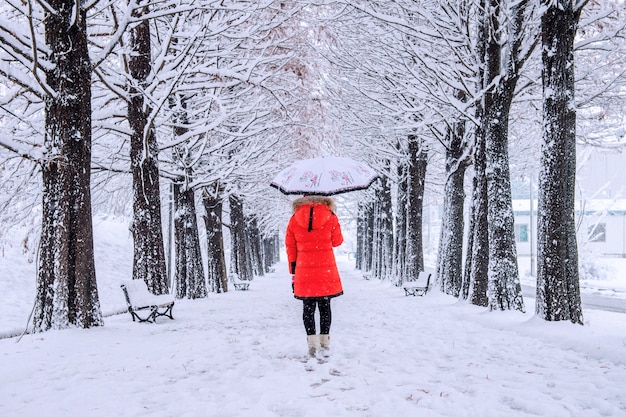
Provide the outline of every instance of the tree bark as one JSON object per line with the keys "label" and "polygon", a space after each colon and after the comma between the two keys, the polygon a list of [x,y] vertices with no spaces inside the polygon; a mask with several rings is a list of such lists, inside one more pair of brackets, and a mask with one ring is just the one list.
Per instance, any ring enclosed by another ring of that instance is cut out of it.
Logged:
{"label": "tree bark", "polygon": [[357,226],[357,264],[359,269],[369,274],[372,270],[374,230],[373,202],[366,199],[359,202]]}
{"label": "tree bark", "polygon": [[366,242],[367,226],[365,216],[365,204],[362,200],[357,205],[356,232],[356,251],[355,268],[362,271],[365,270],[365,252],[367,249]]}
{"label": "tree bark", "polygon": [[[475,112],[475,117],[480,123],[475,129],[474,136],[473,155],[474,175],[472,183],[472,194],[468,232],[468,238],[464,282],[463,286],[468,290],[467,297],[472,304],[485,307],[488,305],[487,289],[488,285],[488,261],[487,198],[484,123],[484,106],[482,102],[477,102]],[[489,21],[488,16],[485,12],[478,22],[477,35],[476,55],[479,61],[476,87],[477,91],[483,91],[486,87],[486,59],[487,41],[489,37]],[[487,0],[479,0],[479,10],[487,10]]]}
{"label": "tree bark", "polygon": [[424,270],[423,244],[422,239],[423,235],[422,231],[423,221],[423,199],[425,188],[425,180],[427,164],[427,151],[422,140],[416,135],[409,135],[408,148],[411,163],[409,167],[408,186],[409,193],[408,197],[407,224],[407,243],[405,277],[405,281],[412,281],[417,279],[420,271]]}
{"label": "tree bark", "polygon": [[374,236],[372,241],[373,247],[372,272],[375,277],[382,280],[388,279],[392,272],[393,240],[393,234],[391,192],[388,177],[382,177],[377,180],[373,187],[376,193],[376,197],[373,203],[373,229]]}
{"label": "tree bark", "polygon": [[42,331],[76,326],[86,328],[103,325],[95,274],[90,183],[91,143],[91,65],[87,47],[86,12],[82,7],[74,11],[75,4],[74,0],[54,0],[48,3],[53,12],[46,13],[45,26],[45,41],[50,50],[50,60],[55,66],[46,73],[46,82],[54,91],[54,95],[45,98],[45,161],[42,167],[43,176],[42,224],[35,307],[33,317],[34,331]]}
{"label": "tree bark", "polygon": [[485,101],[490,103],[486,105],[487,128],[486,143],[488,208],[487,215],[489,242],[489,271],[488,276],[489,282],[488,293],[490,310],[514,310],[524,311],[524,306],[518,270],[516,247],[514,233],[514,216],[513,212],[509,168],[508,145],[508,118],[510,101],[507,97],[512,97],[512,92],[505,92]]}
{"label": "tree bark", "polygon": [[223,233],[223,204],[219,184],[209,189],[208,187],[203,190],[203,203],[206,213],[204,219],[206,231],[208,267],[207,276],[209,291],[219,293],[228,292],[227,268],[226,266]]}
{"label": "tree bark", "polygon": [[407,242],[406,238],[407,234],[406,226],[407,222],[408,196],[408,163],[403,158],[398,162],[397,173],[398,177],[397,192],[397,204],[395,223],[396,227],[394,237],[394,266],[395,284],[400,287],[404,281],[404,269],[406,262],[406,250]]}
{"label": "tree bark", "polygon": [[544,103],[543,107],[544,121],[542,152],[542,168],[539,175],[537,292],[536,303],[536,314],[548,321],[569,320],[574,323],[583,324],[583,318],[580,295],[575,219],[576,125],[576,115],[574,95],[575,87],[573,46],[582,7],[577,10],[571,1],[559,2],[559,6],[543,1],[545,11],[542,17],[542,55],[543,67],[542,74]]}
{"label": "tree bark", "polygon": [[277,234],[273,233],[269,236],[265,235],[262,239],[261,242],[263,257],[263,265],[265,273],[273,272],[274,270],[273,265],[280,260],[279,255],[279,239]]}
{"label": "tree bark", "polygon": [[487,220],[489,243],[488,297],[490,310],[502,310],[511,309],[524,311],[524,306],[519,277],[514,232],[514,220],[511,193],[508,150],[508,119],[514,92],[524,59],[521,55],[525,14],[528,1],[521,1],[513,5],[510,12],[513,17],[509,22],[507,43],[508,47],[507,60],[503,66],[503,29],[500,25],[501,18],[509,12],[499,0],[490,0],[489,12],[490,32],[486,47],[486,71],[484,75],[486,89],[484,101],[484,128],[487,192]]}
{"label": "tree bark", "polygon": [[[149,21],[145,19],[139,21],[131,30],[131,53],[129,59],[129,69],[133,82],[129,88],[130,98],[128,105],[128,119],[131,130],[130,156],[133,179],[133,209],[134,217],[132,227],[134,246],[133,279],[141,279],[145,281],[150,291],[155,294],[163,294],[168,292],[165,255],[162,229],[158,158],[158,145],[153,127],[148,125],[149,106],[144,106],[144,99],[142,91],[151,68],[150,37]],[[133,17],[139,18],[148,11],[146,6],[133,10]]]}
{"label": "tree bark", "polygon": [[444,293],[459,297],[462,289],[463,275],[462,263],[463,259],[464,213],[464,177],[468,161],[465,155],[465,147],[464,143],[465,127],[464,122],[457,122],[451,128],[448,133],[446,156],[446,183],[444,189],[444,200],[441,233],[437,262],[437,275],[441,288]]}
{"label": "tree bark", "polygon": [[248,252],[251,265],[252,265],[252,272],[254,276],[263,276],[265,272],[264,263],[264,257],[261,233],[259,229],[257,220],[255,216],[246,216],[246,247],[249,248]]}
{"label": "tree bark", "polygon": [[243,204],[241,200],[238,196],[232,195],[229,197],[230,215],[231,251],[231,273],[234,273],[240,280],[251,281],[253,277],[251,258],[247,252],[246,241],[245,218]]}
{"label": "tree bark", "polygon": [[[465,262],[463,276],[462,288],[460,298],[466,300],[470,298],[471,279],[472,267],[472,259],[474,242],[475,226],[475,208],[474,208],[473,199],[470,205],[470,212],[468,218],[469,218],[466,247]],[[472,181],[472,192],[474,193],[477,187],[475,176]]]}
{"label": "tree bark", "polygon": [[485,142],[483,129],[478,129],[476,133],[474,152],[474,167],[475,175],[473,184],[472,203],[472,216],[471,220],[473,223],[469,229],[474,231],[471,239],[472,244],[468,249],[471,254],[471,269],[469,279],[471,283],[470,300],[471,304],[485,307],[489,305],[489,299],[487,295],[488,283],[489,257],[489,244],[487,206],[487,184],[485,150]]}
{"label": "tree bark", "polygon": [[207,297],[207,291],[203,267],[195,205],[195,198],[193,189],[182,184],[174,183],[174,209],[175,261],[176,298],[193,299]]}

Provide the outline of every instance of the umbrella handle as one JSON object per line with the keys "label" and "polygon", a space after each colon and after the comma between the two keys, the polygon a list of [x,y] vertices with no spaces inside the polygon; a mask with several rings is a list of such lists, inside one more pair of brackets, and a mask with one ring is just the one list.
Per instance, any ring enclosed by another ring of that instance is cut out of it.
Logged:
{"label": "umbrella handle", "polygon": [[313,221],[313,216],[314,206],[311,206],[310,209],[310,214],[308,226],[308,232],[310,232],[312,231]]}

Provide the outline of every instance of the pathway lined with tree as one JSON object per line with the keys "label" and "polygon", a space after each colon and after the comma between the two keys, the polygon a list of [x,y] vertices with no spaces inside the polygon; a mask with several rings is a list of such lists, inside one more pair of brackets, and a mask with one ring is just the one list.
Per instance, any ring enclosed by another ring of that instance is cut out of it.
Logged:
{"label": "pathway lined with tree", "polygon": [[[46,7],[9,1],[2,8],[5,15],[0,23],[1,77],[5,83],[0,98],[0,156],[2,224],[24,224],[37,218],[28,237],[39,248],[38,301],[34,321],[37,330],[72,326],[90,327],[102,324],[93,263],[92,212],[120,212],[133,218],[134,278],[144,280],[155,295],[171,291],[172,276],[178,298],[203,298],[210,292],[227,292],[229,279],[251,280],[270,271],[280,252],[283,219],[289,216],[288,199],[267,188],[270,178],[289,161],[318,154],[342,154],[363,159],[378,170],[381,180],[347,204],[357,222],[357,267],[377,278],[399,284],[414,279],[424,267],[423,227],[425,199],[438,200],[443,208],[436,281],[444,292],[494,310],[525,310],[516,258],[510,172],[520,162],[534,164],[539,176],[538,296],[535,308],[542,318],[582,323],[574,216],[576,151],[578,115],[593,107],[606,109],[603,118],[593,121],[596,131],[614,133],[617,116],[609,111],[624,106],[624,17],[620,2],[472,0],[426,4],[405,0],[394,2],[350,0],[309,3],[298,1],[205,1],[200,7],[192,1],[89,3],[55,0]],[[514,149],[531,140],[536,151],[521,158]],[[462,212],[466,204],[471,207],[467,235]],[[170,206],[172,220],[161,217]],[[525,127],[541,124],[540,132]]]}

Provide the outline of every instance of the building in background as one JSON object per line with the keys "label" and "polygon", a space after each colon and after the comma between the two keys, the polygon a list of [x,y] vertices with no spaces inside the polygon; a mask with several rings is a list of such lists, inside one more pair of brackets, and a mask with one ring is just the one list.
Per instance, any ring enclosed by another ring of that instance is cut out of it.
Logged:
{"label": "building in background", "polygon": [[[626,257],[626,151],[623,147],[609,148],[601,148],[584,145],[577,145],[578,156],[576,215],[577,219],[579,252],[605,257]],[[515,237],[519,256],[536,256],[537,190],[537,179],[521,184],[515,184],[513,206],[515,217]],[[532,203],[533,209],[532,213],[530,207]]]}
{"label": "building in background", "polygon": [[[577,233],[579,252],[586,252],[605,257],[626,257],[626,199],[595,199],[588,201],[582,200],[578,201],[576,210],[578,233]],[[533,200],[533,212],[530,211],[530,200],[513,200],[513,206],[515,217],[515,238],[517,246],[518,256],[536,256],[536,251],[537,209],[537,201]]]}

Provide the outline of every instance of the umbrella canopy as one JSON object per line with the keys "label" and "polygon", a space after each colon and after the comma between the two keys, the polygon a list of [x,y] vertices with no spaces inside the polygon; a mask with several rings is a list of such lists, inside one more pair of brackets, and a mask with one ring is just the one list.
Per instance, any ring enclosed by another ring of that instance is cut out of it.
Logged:
{"label": "umbrella canopy", "polygon": [[285,194],[299,194],[322,195],[327,196],[346,192],[364,189],[370,186],[377,177],[376,172],[365,164],[347,157],[318,157],[310,159],[296,161],[279,173],[269,184]]}

